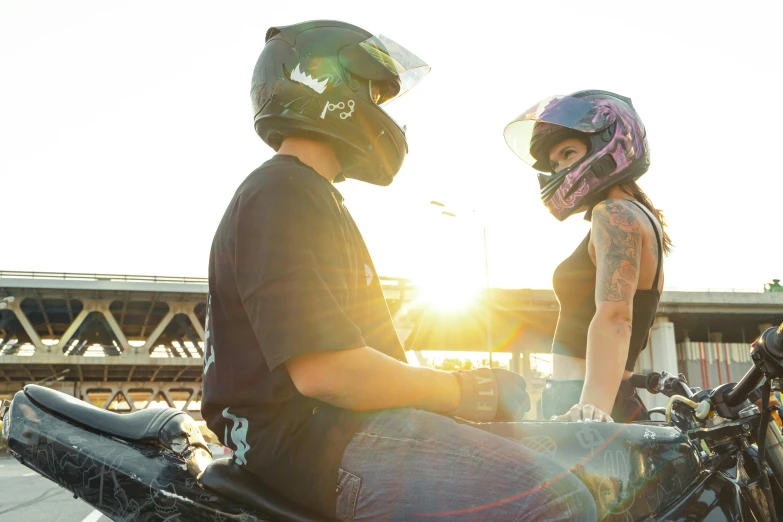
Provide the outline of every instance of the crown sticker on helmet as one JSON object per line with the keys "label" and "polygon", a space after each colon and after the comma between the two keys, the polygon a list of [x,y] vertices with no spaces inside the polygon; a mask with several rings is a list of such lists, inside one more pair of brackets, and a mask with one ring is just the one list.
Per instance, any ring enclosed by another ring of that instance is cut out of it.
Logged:
{"label": "crown sticker on helmet", "polygon": [[299,63],[291,73],[290,79],[300,83],[310,88],[320,94],[324,93],[329,79],[325,79],[320,82],[306,73],[303,73],[300,69],[300,64]]}

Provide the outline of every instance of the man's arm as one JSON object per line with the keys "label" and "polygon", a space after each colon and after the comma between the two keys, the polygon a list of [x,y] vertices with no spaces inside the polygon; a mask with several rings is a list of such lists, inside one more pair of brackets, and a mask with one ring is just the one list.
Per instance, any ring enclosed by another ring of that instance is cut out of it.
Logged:
{"label": "man's arm", "polygon": [[369,347],[355,349],[307,353],[291,358],[285,363],[294,385],[301,394],[346,409],[360,411],[404,407],[412,407],[436,413],[446,413],[454,411],[460,405],[461,389],[456,377],[452,373],[424,367],[415,367],[403,363]]}
{"label": "man's arm", "polygon": [[627,359],[632,330],[633,298],[637,288],[641,261],[642,231],[632,203],[616,199],[607,201],[596,206],[593,213],[591,239],[594,245],[596,261],[596,313],[588,330],[585,385],[580,401],[582,405],[591,404],[606,412],[611,412],[620,384]]}

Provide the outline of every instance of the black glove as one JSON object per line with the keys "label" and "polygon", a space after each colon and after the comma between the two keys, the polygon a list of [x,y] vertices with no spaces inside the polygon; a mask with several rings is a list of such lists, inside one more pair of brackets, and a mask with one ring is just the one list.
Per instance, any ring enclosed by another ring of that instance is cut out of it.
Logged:
{"label": "black glove", "polygon": [[448,414],[452,416],[475,422],[487,422],[493,420],[497,412],[499,394],[496,379],[492,370],[488,368],[481,368],[474,370],[453,372],[460,384],[461,390],[461,400],[457,409]]}
{"label": "black glove", "polygon": [[476,422],[487,422],[492,421],[501,422],[522,421],[525,413],[530,410],[530,398],[526,391],[526,383],[523,377],[510,371],[496,368],[481,368],[475,370],[454,372],[460,382],[462,392],[461,405],[449,415]]}
{"label": "black glove", "polygon": [[508,370],[497,368],[491,368],[497,383],[498,393],[498,397],[497,412],[493,420],[497,422],[514,422],[523,420],[525,415],[531,408],[531,404],[530,397],[526,390],[526,381],[522,376]]}

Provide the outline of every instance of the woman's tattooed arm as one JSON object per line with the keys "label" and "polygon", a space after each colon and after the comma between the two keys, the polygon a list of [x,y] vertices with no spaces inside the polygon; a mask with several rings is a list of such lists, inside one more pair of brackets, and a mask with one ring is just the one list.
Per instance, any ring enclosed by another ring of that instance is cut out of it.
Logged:
{"label": "woman's tattooed arm", "polygon": [[601,203],[594,208],[592,216],[592,240],[595,251],[597,276],[595,298],[597,303],[604,302],[623,302],[631,305],[637,288],[641,261],[642,231],[635,209],[631,203],[621,199],[610,199]]}

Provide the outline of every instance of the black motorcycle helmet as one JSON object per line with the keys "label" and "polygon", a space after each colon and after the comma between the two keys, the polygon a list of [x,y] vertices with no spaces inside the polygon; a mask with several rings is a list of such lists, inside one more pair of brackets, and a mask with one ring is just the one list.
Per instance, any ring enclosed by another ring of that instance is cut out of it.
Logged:
{"label": "black motorcycle helmet", "polygon": [[342,175],[378,185],[389,185],[401,167],[408,150],[404,132],[380,106],[402,95],[428,73],[430,68],[416,56],[386,37],[374,35],[358,27],[340,21],[312,21],[289,26],[269,28],[265,46],[256,64],[251,84],[251,92],[256,132],[273,150],[278,150],[285,136],[296,136],[328,141],[333,144],[343,170]]}

